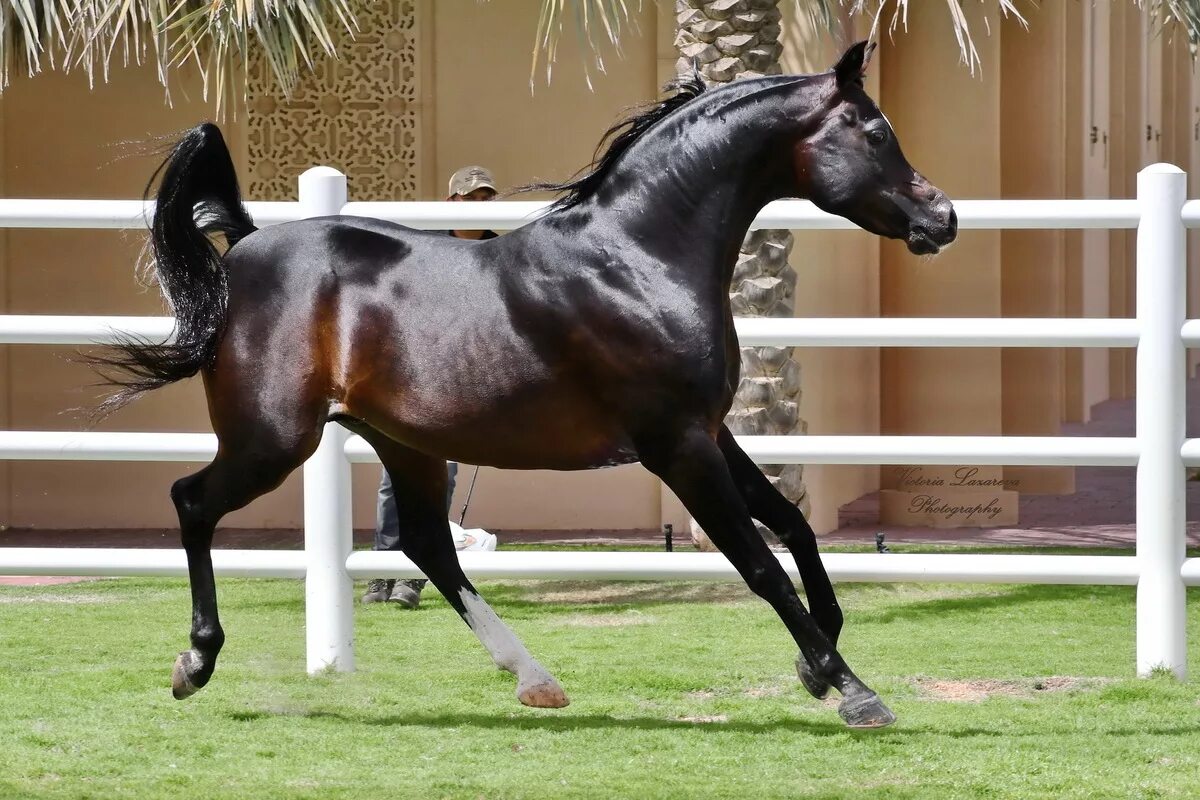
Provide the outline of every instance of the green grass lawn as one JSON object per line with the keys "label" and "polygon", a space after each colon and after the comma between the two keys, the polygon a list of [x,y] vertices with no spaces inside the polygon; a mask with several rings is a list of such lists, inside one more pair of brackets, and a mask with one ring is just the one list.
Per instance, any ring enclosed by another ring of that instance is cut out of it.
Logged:
{"label": "green grass lawn", "polygon": [[[228,642],[210,687],[183,703],[170,698],[168,677],[175,653],[186,644],[190,598],[184,581],[122,579],[47,587],[0,587],[0,798],[559,798],[1004,798],[1199,797],[1200,788],[1200,683],[1134,679],[1133,589],[1088,587],[844,585],[840,589],[848,619],[841,652],[900,716],[895,727],[854,733],[843,726],[833,705],[808,698],[792,672],[793,646],[773,613],[742,587],[722,584],[568,583],[485,583],[480,590],[566,688],[573,705],[558,711],[526,709],[515,702],[513,678],[495,670],[475,638],[432,589],[418,612],[375,606],[356,608],[357,673],[305,676],[301,583],[293,581],[222,580],[219,587]],[[1191,673],[1200,674],[1200,592],[1190,593]]]}

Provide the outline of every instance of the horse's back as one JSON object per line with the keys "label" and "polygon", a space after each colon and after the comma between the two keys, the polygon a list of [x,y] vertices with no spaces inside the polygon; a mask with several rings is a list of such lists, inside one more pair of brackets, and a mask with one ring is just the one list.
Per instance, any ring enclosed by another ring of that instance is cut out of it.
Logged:
{"label": "horse's back", "polygon": [[281,279],[292,276],[311,277],[325,276],[350,281],[374,280],[381,271],[407,263],[415,253],[423,255],[452,250],[454,239],[439,232],[425,231],[386,221],[352,216],[336,216],[307,219],[264,228],[245,238],[227,253],[225,260],[230,276],[231,289],[246,280],[259,281],[274,276]]}

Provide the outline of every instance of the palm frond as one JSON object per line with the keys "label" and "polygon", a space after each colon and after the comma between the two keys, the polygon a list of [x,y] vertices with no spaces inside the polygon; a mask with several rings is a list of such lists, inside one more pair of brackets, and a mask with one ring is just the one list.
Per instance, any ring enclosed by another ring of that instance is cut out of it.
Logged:
{"label": "palm frond", "polygon": [[[578,37],[588,52],[585,62],[585,77],[590,85],[590,59],[603,72],[602,44],[593,35],[602,28],[603,38],[619,53],[621,29],[635,25],[635,18],[626,0],[542,0],[533,49],[530,80],[531,89],[536,82],[539,66],[544,63],[546,83],[550,81],[564,27],[564,16],[574,16]],[[793,0],[798,13],[820,28],[835,30],[841,10],[852,16],[868,16],[872,19],[871,37],[877,37],[882,22],[892,34],[899,28],[907,29],[910,0]],[[1200,40],[1200,0],[1133,0],[1139,7],[1148,8],[1157,26],[1168,29],[1177,26],[1185,29],[1194,53]],[[975,41],[978,31],[972,29],[963,7],[964,0],[943,0],[951,19],[962,62],[974,73],[982,65]],[[1000,17],[1011,16],[1024,26],[1028,24],[1019,7],[1021,0],[982,0]],[[993,14],[989,13],[983,20],[985,35],[990,34]],[[1025,0],[1033,8],[1036,0]],[[641,0],[636,8],[641,11]]]}
{"label": "palm frond", "polygon": [[[899,28],[908,29],[909,0],[838,0],[839,5],[848,7],[851,15],[870,15],[873,19],[870,38],[875,39],[879,34],[881,21],[887,16],[888,33],[893,33]],[[944,0],[952,22],[954,35],[960,52],[960,59],[970,70],[973,75],[982,65],[970,25],[962,6],[962,0]],[[1023,27],[1028,24],[1018,9],[1016,0],[994,0],[995,9],[1002,17],[1013,16]],[[803,0],[810,5],[828,6],[831,0]],[[990,18],[986,15],[983,20],[986,32],[990,34]],[[827,13],[826,18],[832,16]]]}
{"label": "palm frond", "polygon": [[263,51],[277,85],[285,96],[290,94],[305,69],[311,69],[314,52],[335,58],[334,31],[357,31],[351,0],[143,0],[0,0],[0,89],[8,86],[14,66],[32,75],[47,69],[83,69],[91,82],[107,78],[111,65],[154,62],[159,80],[170,95],[170,77],[175,68],[186,62],[194,63],[202,76],[205,97],[215,103],[218,117],[225,111],[231,94],[235,91],[237,65],[245,65],[253,48]]}
{"label": "palm frond", "polygon": [[1190,50],[1194,58],[1200,45],[1200,0],[1136,0],[1139,7],[1148,8],[1153,26],[1161,31],[1170,32],[1172,28],[1183,28],[1188,38]]}
{"label": "palm frond", "polygon": [[[0,91],[8,85],[14,68],[32,75],[47,69],[83,69],[91,80],[107,78],[111,65],[153,62],[169,97],[171,75],[182,63],[193,63],[202,75],[205,97],[216,104],[219,117],[236,89],[238,65],[244,66],[255,49],[262,54],[281,92],[288,97],[317,57],[336,57],[337,34],[357,32],[354,6],[362,0],[51,0],[0,0]],[[546,82],[550,82],[567,16],[572,17],[577,37],[585,51],[584,74],[590,86],[593,69],[604,72],[604,50],[610,47],[619,55],[622,33],[636,29],[636,15],[643,8],[638,0],[542,0],[532,55],[530,87],[544,64]],[[833,29],[841,15],[871,15],[873,37],[883,22],[891,32],[907,24],[910,0],[794,0],[798,10],[823,28]],[[1200,40],[1200,0],[1132,0],[1141,8],[1148,9],[1156,29],[1183,28],[1195,53]],[[961,0],[945,0],[963,61],[973,72],[981,63]],[[992,9],[1026,24],[1015,0],[992,0]]]}
{"label": "palm frond", "polygon": [[616,54],[620,56],[620,38],[625,28],[636,30],[636,20],[634,13],[642,11],[642,0],[637,0],[635,12],[631,14],[630,5],[624,0],[542,0],[532,55],[530,87],[533,91],[540,63],[544,58],[546,83],[551,82],[553,66],[557,60],[558,47],[569,5],[575,24],[577,37],[588,52],[584,59],[585,79],[591,89],[591,71],[593,64],[599,72],[604,73],[603,46],[594,35],[599,28]]}
{"label": "palm frond", "polygon": [[[910,0],[795,0],[798,7],[802,9],[815,21],[826,22],[831,29],[834,18],[831,8],[835,2],[840,6],[849,8],[851,15],[871,15],[874,21],[871,32],[872,39],[878,35],[880,19],[888,17],[888,32],[894,32],[899,26],[906,29]],[[1133,0],[1139,8],[1148,8],[1154,25],[1162,30],[1180,27],[1186,32],[1193,54],[1200,40],[1200,0]],[[963,0],[945,0],[962,60],[973,73],[981,64],[971,29],[963,9]],[[994,9],[1002,17],[1011,15],[1023,25],[1029,25],[1019,10],[1017,0],[993,0]],[[984,16],[985,32],[990,33],[990,16]],[[1036,5],[1032,0],[1026,0],[1032,6]]]}

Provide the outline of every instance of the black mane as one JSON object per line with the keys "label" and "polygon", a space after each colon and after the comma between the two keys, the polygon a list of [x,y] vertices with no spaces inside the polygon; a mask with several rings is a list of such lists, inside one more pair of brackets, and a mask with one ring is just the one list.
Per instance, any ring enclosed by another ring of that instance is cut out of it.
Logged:
{"label": "black mane", "polygon": [[665,85],[663,91],[670,95],[659,101],[634,107],[631,114],[609,128],[601,139],[592,162],[563,183],[539,182],[518,187],[515,192],[545,191],[565,193],[551,204],[550,211],[570,209],[593,196],[618,159],[644,134],[656,124],[690,101],[706,91],[707,87],[698,71],[694,70],[690,73],[679,76]]}

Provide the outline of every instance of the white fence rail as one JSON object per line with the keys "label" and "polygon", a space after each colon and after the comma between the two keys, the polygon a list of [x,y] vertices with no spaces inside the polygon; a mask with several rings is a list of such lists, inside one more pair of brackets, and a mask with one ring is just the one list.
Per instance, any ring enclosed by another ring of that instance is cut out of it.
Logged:
{"label": "white fence rail", "polygon": [[[1153,165],[1139,174],[1137,200],[960,201],[955,204],[961,229],[1138,229],[1136,319],[738,319],[739,338],[747,345],[851,347],[1137,347],[1137,436],[1104,438],[916,436],[741,436],[742,447],[759,463],[1054,465],[1137,466],[1137,547],[1135,556],[825,554],[825,565],[835,581],[881,581],[1104,584],[1137,586],[1137,672],[1144,675],[1161,666],[1185,676],[1185,586],[1200,586],[1200,559],[1185,559],[1185,465],[1200,465],[1200,440],[1184,439],[1184,347],[1200,347],[1200,320],[1185,320],[1185,227],[1200,227],[1200,201],[1185,202],[1186,175],[1172,165]],[[350,552],[350,463],[378,461],[368,444],[331,423],[317,452],[305,466],[305,551],[213,551],[217,575],[306,578],[307,669],[353,669],[353,579],[379,576],[412,577],[420,574],[401,553]],[[516,228],[542,213],[545,203],[348,203],[345,177],[330,168],[315,168],[301,176],[299,203],[249,203],[258,225],[338,213],[377,217],[427,229]],[[733,580],[738,576],[722,555],[694,553],[622,553],[499,552],[459,554],[465,570],[476,578],[521,578],[665,580]],[[208,461],[216,451],[212,434],[0,431],[0,460]],[[182,549],[0,548],[0,574],[48,575],[179,576],[188,574]],[[162,338],[172,331],[168,318],[33,316],[0,316],[0,343],[66,345],[110,342],[115,330]],[[141,226],[153,209],[140,201],[0,200],[0,228],[125,228]],[[853,226],[802,201],[773,202],[756,218],[755,227],[850,230]],[[786,571],[798,577],[790,557],[779,557]]]}

